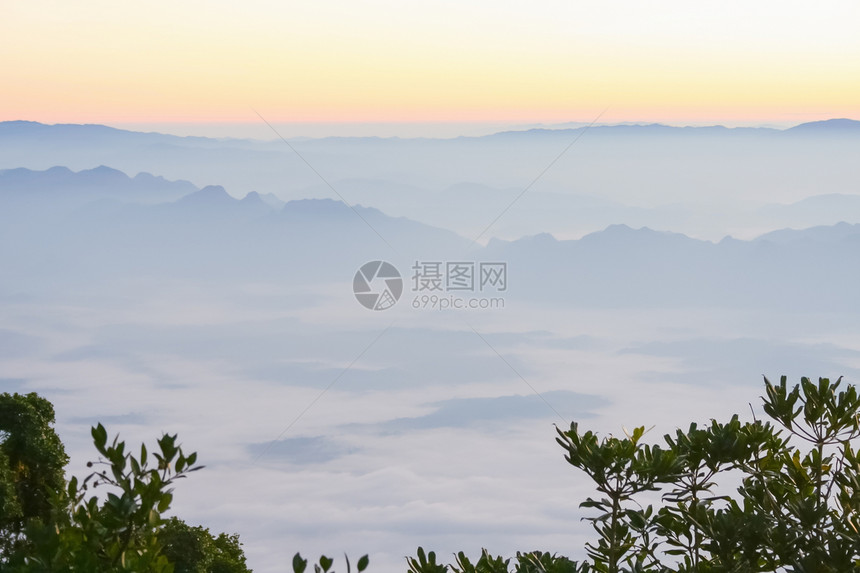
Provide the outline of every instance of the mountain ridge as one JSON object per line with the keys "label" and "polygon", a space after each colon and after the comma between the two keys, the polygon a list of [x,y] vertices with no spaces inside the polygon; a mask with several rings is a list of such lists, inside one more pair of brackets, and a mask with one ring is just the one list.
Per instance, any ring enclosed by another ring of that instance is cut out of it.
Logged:
{"label": "mountain ridge", "polygon": [[[260,215],[269,213],[290,219],[321,218],[332,222],[353,219],[369,221],[384,220],[394,224],[413,224],[450,233],[467,240],[463,234],[410,217],[393,215],[372,205],[348,204],[339,199],[307,197],[285,201],[252,191],[240,199],[230,195],[222,185],[210,185],[200,188],[185,180],[170,180],[143,171],[132,177],[117,169],[101,165],[91,169],[73,171],[63,165],[41,170],[18,168],[0,170],[0,197],[32,195],[31,200],[61,200],[78,206],[93,200],[115,200],[131,204],[171,205],[182,209],[214,208],[229,216],[230,209],[240,209],[243,217],[256,213]],[[707,241],[679,232],[652,228],[647,225],[633,225],[614,223],[575,239],[559,239],[549,231],[524,235],[512,240],[491,239],[493,245],[511,244],[519,242],[567,243],[573,241],[588,243],[624,242],[634,237],[641,246],[680,239],[715,244],[734,238],[728,235],[714,241]],[[801,237],[804,231],[814,232],[820,241],[823,229],[834,228],[844,232],[846,227],[860,228],[860,224],[850,224],[843,221],[832,225],[786,226],[762,233],[744,242],[781,240],[785,237]],[[860,195],[829,193],[810,197],[789,205],[771,205],[769,209],[800,208],[819,203],[860,201]],[[464,183],[441,193],[467,188],[471,185]],[[154,189],[159,191],[153,195],[147,194]]]}
{"label": "mountain ridge", "polygon": [[[356,140],[372,141],[476,139],[570,134],[587,131],[599,133],[650,134],[687,134],[699,132],[732,134],[755,133],[764,134],[789,133],[793,134],[814,133],[860,133],[860,121],[846,118],[834,118],[825,120],[801,123],[784,129],[753,126],[729,127],[719,124],[703,126],[673,125],[661,123],[643,123],[628,122],[616,124],[587,125],[576,127],[533,127],[522,129],[510,129],[479,136],[462,136],[439,138],[422,137],[336,136],[314,138],[305,136],[286,139],[295,141]],[[139,137],[153,141],[171,142],[181,144],[222,144],[275,143],[280,139],[263,140],[244,138],[216,138],[201,136],[180,136],[154,131],[139,131],[122,129],[100,124],[80,124],[68,123],[50,124],[26,120],[0,121],[0,138],[11,136],[18,137],[53,135],[73,138],[85,136],[124,138]]]}

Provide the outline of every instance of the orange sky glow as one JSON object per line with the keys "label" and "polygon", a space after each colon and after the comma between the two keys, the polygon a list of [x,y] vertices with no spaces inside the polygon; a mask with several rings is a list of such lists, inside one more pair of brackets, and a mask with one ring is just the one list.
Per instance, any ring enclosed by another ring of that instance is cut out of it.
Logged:
{"label": "orange sky glow", "polygon": [[275,123],[529,123],[590,122],[602,112],[601,122],[656,121],[669,123],[790,124],[834,117],[860,118],[860,38],[855,29],[860,13],[857,3],[745,2],[607,2],[596,5],[568,1],[391,3],[376,0],[360,3],[328,0],[300,5],[254,0],[245,3],[154,0],[144,6],[98,1],[76,4],[47,0],[10,5],[0,25],[0,120],[22,119],[52,123],[165,124],[254,123],[258,113]]}

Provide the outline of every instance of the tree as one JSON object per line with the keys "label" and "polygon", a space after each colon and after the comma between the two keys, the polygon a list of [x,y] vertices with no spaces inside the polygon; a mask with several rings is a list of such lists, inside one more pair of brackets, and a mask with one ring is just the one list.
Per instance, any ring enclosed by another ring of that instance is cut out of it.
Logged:
{"label": "tree", "polygon": [[455,562],[451,564],[438,563],[435,551],[425,552],[422,546],[417,548],[417,557],[407,557],[408,573],[446,573],[449,569],[454,573],[516,573],[591,573],[592,569],[585,563],[579,563],[572,561],[566,557],[539,551],[534,551],[526,553],[517,552],[514,563],[500,556],[492,556],[486,549],[482,549],[481,555],[474,563],[461,551],[455,555]]}
{"label": "tree", "polygon": [[166,521],[158,534],[163,553],[174,566],[174,573],[246,573],[250,572],[237,534],[229,535],[221,532],[217,537],[210,534],[209,529],[201,526],[191,526],[174,516]]}
{"label": "tree", "polygon": [[221,534],[214,536],[202,527],[190,527],[176,517],[165,521],[162,516],[170,507],[174,482],[203,467],[196,465],[197,453],[185,455],[175,435],[164,434],[151,454],[144,443],[136,456],[126,450],[126,444],[116,437],[109,443],[107,430],[99,423],[91,432],[99,459],[86,465],[94,470],[82,482],[73,477],[66,483],[63,470],[68,460],[61,441],[53,429],[54,409],[49,401],[34,394],[0,394],[0,569],[27,572],[76,572],[80,571],[154,573],[190,572],[223,573],[249,573],[238,535]]}
{"label": "tree", "polygon": [[755,451],[751,461],[745,461],[744,469],[749,475],[739,491],[743,499],[766,525],[762,554],[770,561],[794,571],[840,572],[860,569],[860,459],[860,453],[851,443],[860,436],[860,396],[852,385],[840,391],[841,378],[835,382],[823,377],[816,384],[806,378],[792,388],[788,388],[786,378],[776,386],[765,379],[767,394],[764,400],[764,410],[781,428],[787,439],[773,442],[764,452]]}
{"label": "tree", "polygon": [[[116,437],[109,444],[107,430],[99,423],[92,431],[93,440],[100,457],[98,461],[88,463],[88,467],[105,466],[94,471],[80,483],[74,476],[63,489],[49,493],[50,513],[47,519],[29,519],[24,531],[29,543],[11,555],[9,562],[17,572],[68,572],[79,571],[155,573],[172,573],[173,567],[161,550],[158,533],[162,523],[161,515],[168,510],[172,501],[172,484],[197,469],[195,452],[186,456],[176,442],[177,436],[165,434],[157,442],[158,448],[151,456],[143,444],[138,457],[126,452],[125,444]],[[89,491],[100,487],[108,490],[101,499]]]}
{"label": "tree", "polygon": [[62,490],[65,484],[64,467],[68,460],[64,447],[52,426],[55,421],[54,408],[50,402],[34,393],[24,395],[4,393],[0,395],[0,562],[23,542],[22,533],[25,523],[32,519],[47,519],[51,512],[49,492]]}
{"label": "tree", "polygon": [[[598,510],[599,516],[589,518],[598,534],[598,543],[588,545],[589,566],[597,571],[758,572],[834,573],[860,570],[860,454],[851,442],[860,436],[860,399],[853,385],[841,390],[841,382],[821,377],[816,385],[806,377],[790,389],[784,376],[777,386],[765,378],[764,411],[776,424],[760,422],[741,423],[736,415],[725,425],[715,421],[701,429],[695,424],[664,437],[667,449],[640,445],[645,428],[637,428],[627,439],[607,438],[600,440],[591,432],[581,433],[575,423],[566,431],[558,430],[558,443],[566,450],[566,460],[589,475],[605,498],[585,501],[580,506]],[[721,479],[739,472],[743,482],[734,495],[716,495]],[[662,507],[639,506],[638,493],[665,488]]]}
{"label": "tree", "polygon": [[566,460],[587,473],[595,482],[597,491],[603,496],[599,499],[589,498],[580,505],[598,510],[599,516],[589,519],[598,535],[598,544],[586,544],[586,550],[595,563],[605,564],[606,570],[613,573],[621,570],[622,565],[641,566],[654,555],[647,526],[653,516],[651,506],[641,510],[635,499],[641,492],[656,491],[661,483],[671,482],[681,473],[681,462],[674,451],[641,444],[644,428],[640,427],[623,439],[614,437],[599,439],[591,430],[580,435],[577,423],[572,423],[569,432],[559,432],[558,443],[566,449]]}
{"label": "tree", "polygon": [[[334,560],[324,555],[321,555],[318,562],[314,564],[314,573],[336,573],[332,568]],[[292,563],[293,573],[303,573],[307,570],[308,560],[301,557],[301,553],[296,553],[293,558]],[[369,561],[368,555],[365,555],[358,559],[356,565],[358,573],[362,573],[368,567]],[[351,573],[351,564],[348,557],[345,554],[346,568],[347,573]]]}

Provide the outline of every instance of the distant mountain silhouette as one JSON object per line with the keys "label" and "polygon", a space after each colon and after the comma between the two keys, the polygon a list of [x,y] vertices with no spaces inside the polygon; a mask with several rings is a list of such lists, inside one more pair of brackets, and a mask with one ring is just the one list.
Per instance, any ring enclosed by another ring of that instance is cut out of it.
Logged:
{"label": "distant mountain silhouette", "polygon": [[[278,210],[254,192],[236,200],[222,186],[195,187],[187,182],[171,182],[148,175],[131,178],[116,170],[103,167],[78,173],[60,167],[40,172],[19,169],[0,172],[0,242],[0,264],[6,281],[28,289],[62,280],[64,284],[104,284],[137,276],[232,281],[274,280],[306,285],[349,280],[360,265],[371,260],[388,259],[406,275],[415,261],[494,261],[507,263],[510,287],[505,294],[509,299],[588,307],[664,307],[797,308],[859,312],[855,286],[860,283],[860,223],[771,232],[750,241],[726,239],[717,243],[693,239],[685,235],[615,224],[576,240],[558,240],[548,232],[512,241],[491,240],[483,249],[457,234],[403,217],[392,217],[378,209],[329,199],[289,200]],[[154,204],[128,200],[135,196],[150,201],[153,185],[165,195],[192,188],[180,198]],[[463,193],[467,188],[450,189],[452,197]]]}
{"label": "distant mountain silhouette", "polygon": [[523,130],[513,130],[500,132],[492,135],[476,137],[517,139],[528,138],[571,138],[588,132],[589,136],[606,137],[665,137],[698,135],[711,137],[756,135],[763,136],[778,134],[783,131],[774,128],[760,127],[726,127],[721,125],[701,126],[672,126],[658,123],[626,124],[615,125],[601,125],[589,126],[548,128],[534,128]]}
{"label": "distant mountain silhouette", "polygon": [[20,168],[0,170],[0,197],[26,199],[36,199],[47,202],[59,201],[77,204],[98,199],[108,199],[120,201],[142,203],[155,203],[174,200],[197,190],[194,185],[186,181],[169,181],[164,178],[141,172],[132,178],[121,171],[103,166],[75,172],[65,167],[59,166],[42,171]]}
{"label": "distant mountain silhouette", "polygon": [[[0,139],[8,138],[23,139],[48,137],[54,140],[116,141],[135,139],[155,143],[178,145],[232,146],[241,145],[256,146],[273,144],[278,145],[276,140],[265,142],[233,138],[213,138],[197,136],[178,136],[153,132],[141,132],[119,129],[97,124],[45,124],[37,122],[16,120],[0,122]],[[565,135],[582,130],[586,130],[596,133],[621,135],[640,134],[700,133],[705,134],[735,133],[810,132],[823,130],[836,131],[860,131],[860,121],[843,118],[837,118],[800,124],[784,130],[764,127],[726,127],[721,125],[699,126],[674,126],[658,123],[624,123],[615,125],[535,127],[516,130],[507,130],[488,135],[468,137],[464,136],[453,139],[477,139],[505,137],[552,136]],[[409,138],[355,137],[341,137],[323,138],[316,140],[305,137],[288,138],[297,141],[316,141],[347,142],[356,140],[383,143],[387,140],[403,140]],[[414,138],[423,141],[433,141],[426,138]]]}
{"label": "distant mountain silhouette", "polygon": [[230,205],[238,201],[230,196],[222,186],[210,185],[183,197],[176,202],[177,205],[186,205],[197,209]]}
{"label": "distant mountain silhouette", "polygon": [[833,245],[849,241],[853,241],[860,247],[860,224],[850,224],[842,222],[831,226],[819,226],[800,230],[790,229],[785,229],[767,233],[754,240],[758,242],[768,242],[778,244],[785,244],[812,243],[828,245]]}
{"label": "distant mountain silhouette", "polygon": [[129,143],[134,141],[145,142],[149,144],[160,143],[206,145],[210,144],[223,145],[224,140],[193,136],[177,136],[153,132],[140,132],[120,129],[98,124],[45,124],[37,122],[20,120],[0,122],[0,140],[7,138],[13,138],[20,141],[35,140],[43,142],[54,141],[97,143]]}
{"label": "distant mountain silhouette", "polygon": [[558,241],[545,235],[508,242],[495,240],[488,245],[482,256],[508,262],[511,287],[510,297],[594,307],[695,307],[786,308],[814,310],[839,310],[848,313],[860,312],[860,303],[854,293],[860,281],[860,225],[841,224],[802,230],[785,230],[766,234],[752,241],[726,239],[717,243],[692,239],[683,235],[616,225],[578,240]]}
{"label": "distant mountain silhouette", "polygon": [[255,191],[250,191],[246,197],[247,198],[252,195],[258,197],[262,201],[272,207],[279,209],[283,207],[286,202],[282,200],[275,195],[271,193],[260,194]]}
{"label": "distant mountain silhouette", "polygon": [[[356,218],[356,215],[349,206],[338,200],[328,199],[300,199],[286,202],[281,211],[282,216],[295,220],[312,219],[321,219],[332,222],[336,222],[346,219]],[[368,210],[360,206],[356,209]]]}
{"label": "distant mountain silhouette", "polygon": [[[805,124],[789,130],[765,128],[677,127],[658,124],[598,125],[588,128],[510,131],[487,136],[444,139],[347,137],[314,139],[293,137],[288,128],[281,131],[290,145],[273,136],[267,141],[176,136],[128,131],[95,125],[47,125],[30,122],[0,122],[0,169],[23,167],[37,171],[61,164],[76,172],[105,164],[126,173],[157,173],[169,180],[188,180],[199,188],[215,182],[237,197],[255,191],[276,208],[278,199],[343,198],[351,204],[373,205],[392,215],[401,215],[476,236],[504,207],[534,180],[536,184],[493,229],[508,238],[545,231],[576,237],[614,223],[672,229],[692,233],[696,229],[709,238],[741,232],[732,224],[739,220],[732,208],[740,201],[757,206],[769,201],[785,203],[817,194],[851,193],[859,171],[848,159],[860,152],[860,138],[844,136],[855,132],[851,119]],[[834,220],[768,221],[768,229],[797,224],[823,224]],[[534,219],[553,218],[551,227],[536,225]],[[761,231],[754,221],[743,224]]]}
{"label": "distant mountain silhouette", "polygon": [[787,130],[790,133],[817,134],[831,134],[860,135],[860,121],[842,118],[834,119],[804,123],[793,127]]}
{"label": "distant mountain silhouette", "polygon": [[[63,167],[40,172],[20,170],[0,174],[0,239],[5,247],[0,255],[5,277],[33,278],[32,265],[40,266],[39,280],[61,270],[80,277],[81,282],[125,276],[161,276],[236,280],[287,277],[298,285],[350,275],[366,261],[384,258],[407,270],[416,257],[464,252],[470,242],[454,233],[400,217],[391,217],[374,208],[348,205],[332,199],[310,199],[285,202],[279,210],[256,193],[249,193],[241,200],[233,197],[221,186],[208,186],[200,189],[183,182],[178,187],[193,189],[178,199],[152,204],[129,201],[122,188],[134,185],[134,181],[115,169],[102,168],[75,173]],[[156,179],[173,191],[174,183]],[[297,268],[305,269],[299,277],[291,276]],[[152,177],[141,177],[142,183],[153,183]],[[63,202],[57,198],[68,197],[75,200]],[[134,189],[145,198],[144,189]],[[63,261],[58,267],[48,261]]]}

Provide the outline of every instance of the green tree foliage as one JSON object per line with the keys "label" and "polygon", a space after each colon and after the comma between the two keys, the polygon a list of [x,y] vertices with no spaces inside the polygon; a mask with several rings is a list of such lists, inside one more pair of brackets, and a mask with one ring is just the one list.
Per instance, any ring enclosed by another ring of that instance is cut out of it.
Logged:
{"label": "green tree foliage", "polygon": [[[736,416],[724,425],[715,421],[702,429],[693,423],[688,430],[665,436],[666,449],[641,445],[644,428],[637,428],[627,439],[607,438],[600,440],[590,432],[581,433],[575,422],[568,431],[559,431],[558,443],[566,450],[566,460],[589,475],[604,498],[587,500],[580,505],[599,513],[590,519],[599,539],[588,547],[589,565],[594,571],[753,572],[837,573],[860,570],[860,454],[851,442],[860,436],[860,399],[854,386],[841,389],[841,380],[819,379],[817,385],[807,378],[790,388],[784,376],[778,385],[765,379],[764,412],[774,421],[741,423]],[[646,505],[640,493],[658,489],[663,492],[661,507]],[[742,482],[734,494],[718,494],[721,479],[733,478]]]}
{"label": "green tree foliage", "polygon": [[572,561],[566,557],[539,551],[524,553],[517,552],[515,561],[511,564],[511,559],[505,559],[500,556],[492,556],[486,549],[482,549],[481,555],[474,563],[461,551],[455,555],[455,562],[451,564],[438,563],[435,552],[431,551],[428,553],[420,546],[417,550],[417,557],[406,557],[409,573],[446,573],[449,569],[454,573],[588,573],[594,570],[586,563],[579,563]]}
{"label": "green tree foliage", "polygon": [[[482,549],[482,553],[479,559],[473,564],[462,551],[456,554],[456,562],[450,566],[454,573],[507,573],[510,560],[505,560],[501,557],[492,557],[486,549]],[[424,551],[420,547],[419,552]]]}
{"label": "green tree foliage", "polygon": [[569,432],[559,432],[558,443],[566,449],[566,458],[569,463],[584,470],[596,484],[596,489],[603,496],[598,499],[589,498],[580,505],[597,510],[600,515],[589,519],[598,535],[598,543],[585,545],[588,555],[597,563],[605,563],[608,571],[618,571],[623,564],[640,567],[653,555],[654,548],[647,525],[653,516],[651,507],[641,509],[635,499],[639,493],[658,490],[658,484],[671,482],[681,472],[682,462],[674,451],[641,444],[644,428],[637,428],[628,436],[622,439],[613,437],[600,439],[590,430],[580,435],[577,424],[573,423]]}
{"label": "green tree foliage", "polygon": [[417,559],[413,557],[407,557],[407,562],[409,569],[409,573],[445,573],[448,568],[446,564],[437,563],[436,555],[434,551],[430,551],[428,555],[424,550],[422,546],[417,549]]}
{"label": "green tree foliage", "polygon": [[587,573],[591,570],[587,564],[575,562],[566,557],[539,551],[534,551],[529,553],[517,553],[515,573]]}
{"label": "green tree foliage", "polygon": [[162,435],[151,453],[144,444],[134,456],[117,437],[109,442],[107,430],[100,424],[92,429],[92,435],[99,458],[87,465],[94,470],[82,482],[73,477],[66,483],[63,468],[69,459],[53,427],[54,409],[50,402],[36,395],[2,394],[0,398],[0,571],[31,572],[167,573],[188,571],[212,573],[248,573],[238,535],[211,535],[207,529],[189,526],[177,519],[164,520],[162,516],[172,504],[174,483],[202,467],[196,465],[196,453],[184,454],[175,435]]}
{"label": "green tree foliage", "polygon": [[[95,446],[100,455],[99,461],[89,463],[89,467],[99,467],[81,482],[73,477],[65,487],[53,493],[50,499],[51,511],[49,518],[29,521],[24,532],[30,542],[25,549],[12,555],[9,562],[17,572],[70,572],[75,571],[172,573],[173,567],[161,550],[158,533],[162,523],[161,515],[168,509],[172,500],[172,484],[201,467],[195,466],[196,454],[185,455],[177,444],[175,435],[164,435],[157,442],[158,448],[150,455],[145,445],[141,446],[139,455],[135,456],[126,451],[125,443],[115,438],[109,444],[107,430],[100,424],[91,430]],[[97,488],[106,489],[100,497],[90,491]]]}
{"label": "green tree foliage", "polygon": [[784,572],[799,573],[840,573],[860,571],[860,456],[855,443],[860,436],[860,398],[855,387],[821,377],[816,384],[806,377],[792,387],[783,376],[777,385],[765,378],[764,412],[771,420],[742,423],[736,415],[724,424],[715,420],[701,427],[696,424],[663,437],[663,445],[644,444],[645,428],[639,427],[621,437],[600,437],[573,422],[567,431],[558,430],[557,440],[568,462],[590,477],[598,494],[582,502],[597,539],[586,544],[587,559],[580,562],[542,552],[517,553],[515,561],[491,556],[485,549],[474,563],[461,551],[450,565],[439,563],[434,552],[418,548],[417,557],[407,557],[409,573],[549,573],[730,573]]}
{"label": "green tree foliage", "polygon": [[69,462],[63,446],[52,426],[55,420],[54,408],[50,402],[34,393],[24,395],[4,393],[0,395],[0,562],[25,541],[21,536],[25,523],[31,519],[46,519],[50,516],[51,508],[48,492],[62,490],[65,483],[63,467]]}
{"label": "green tree foliage", "polygon": [[250,573],[238,535],[221,533],[217,536],[213,536],[208,529],[201,526],[190,526],[178,518],[174,517],[165,522],[158,534],[163,553],[174,566],[174,573]]}
{"label": "green tree foliage", "polygon": [[[332,568],[334,563],[333,559],[323,555],[319,559],[318,563],[314,564],[314,573],[336,573]],[[301,557],[300,553],[296,553],[292,561],[292,565],[294,573],[303,573],[307,570],[308,560]],[[369,562],[368,555],[363,555],[356,564],[358,573],[361,573],[368,568]],[[348,557],[345,555],[347,573],[351,573],[351,564]]]}

